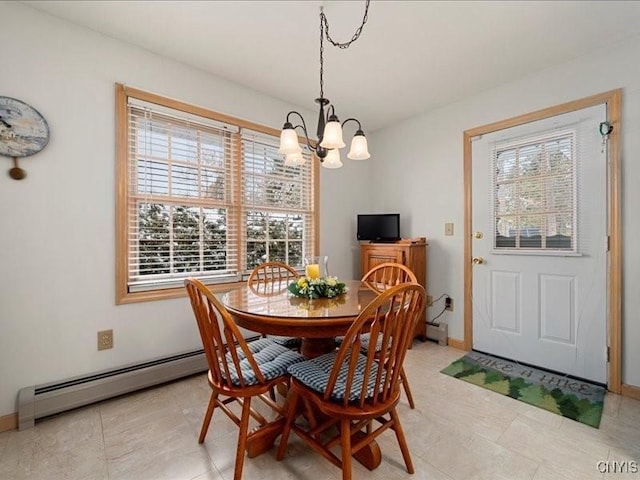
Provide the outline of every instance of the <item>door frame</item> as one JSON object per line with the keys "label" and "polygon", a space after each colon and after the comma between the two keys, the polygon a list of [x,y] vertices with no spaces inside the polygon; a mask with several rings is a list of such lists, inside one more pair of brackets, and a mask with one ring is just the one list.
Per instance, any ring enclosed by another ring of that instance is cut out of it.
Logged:
{"label": "door frame", "polygon": [[608,371],[607,386],[609,391],[620,394],[621,390],[621,354],[622,268],[621,206],[620,201],[620,155],[621,101],[622,89],[617,89],[554,106],[463,131],[464,216],[464,338],[462,344],[463,349],[471,350],[473,345],[472,270],[472,153],[471,142],[474,137],[602,104],[606,105],[606,119],[614,127],[608,138],[607,159],[607,231],[609,239],[609,249],[607,257],[607,289],[608,309],[607,320]]}

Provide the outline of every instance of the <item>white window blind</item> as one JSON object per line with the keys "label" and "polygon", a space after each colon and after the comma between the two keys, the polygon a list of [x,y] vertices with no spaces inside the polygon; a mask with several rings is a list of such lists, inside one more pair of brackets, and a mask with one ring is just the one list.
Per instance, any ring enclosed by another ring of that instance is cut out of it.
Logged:
{"label": "white window blind", "polygon": [[283,155],[278,153],[279,135],[272,129],[137,90],[118,87],[118,144],[117,283],[118,301],[125,302],[175,296],[175,291],[165,293],[161,290],[183,286],[184,277],[197,277],[207,283],[227,283],[240,281],[259,263],[276,260],[301,268],[304,256],[314,254],[317,235],[316,186],[317,165],[313,165],[308,151],[303,154],[307,161],[302,166],[286,167]]}
{"label": "white window blind", "polygon": [[493,154],[493,208],[495,225],[494,250],[509,252],[577,252],[577,242],[576,135],[574,131],[564,131],[518,142],[495,146]]}
{"label": "white window blind", "polygon": [[127,110],[128,116],[129,197],[128,208],[128,285],[130,291],[136,291],[181,286],[184,277],[195,276],[214,281],[230,281],[239,279],[237,209],[233,196],[234,188],[238,181],[233,163],[238,151],[238,127],[221,123],[194,115],[129,98]]}
{"label": "white window blind", "polygon": [[281,261],[295,267],[301,267],[304,256],[313,254],[314,228],[314,212],[312,170],[311,158],[308,151],[303,152],[306,161],[303,165],[293,167],[285,166],[283,156],[277,152],[279,141],[278,137],[242,128],[241,134],[242,156],[242,221],[244,225],[245,265],[248,271],[264,261]]}

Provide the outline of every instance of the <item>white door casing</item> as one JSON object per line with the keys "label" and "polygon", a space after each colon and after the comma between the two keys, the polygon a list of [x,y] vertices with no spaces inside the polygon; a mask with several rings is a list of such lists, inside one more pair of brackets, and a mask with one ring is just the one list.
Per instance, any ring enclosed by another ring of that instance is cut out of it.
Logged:
{"label": "white door casing", "polygon": [[[479,350],[602,383],[607,381],[606,347],[607,343],[607,258],[606,247],[607,225],[607,165],[598,124],[606,119],[606,106],[602,104],[495,132],[472,140],[472,232],[482,232],[482,238],[471,239],[472,256],[484,258],[484,263],[474,265],[472,282],[473,348]],[[575,129],[577,149],[577,254],[515,254],[494,249],[493,196],[493,148],[509,140],[524,138],[559,129]]]}

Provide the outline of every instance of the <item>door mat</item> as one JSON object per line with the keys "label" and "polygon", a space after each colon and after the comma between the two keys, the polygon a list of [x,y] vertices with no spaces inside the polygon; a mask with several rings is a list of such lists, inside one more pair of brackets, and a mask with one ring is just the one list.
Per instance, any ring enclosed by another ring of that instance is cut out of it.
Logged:
{"label": "door mat", "polygon": [[478,352],[470,352],[440,371],[448,375],[547,410],[582,423],[598,428],[600,423],[603,407],[605,388],[582,380],[578,380]]}

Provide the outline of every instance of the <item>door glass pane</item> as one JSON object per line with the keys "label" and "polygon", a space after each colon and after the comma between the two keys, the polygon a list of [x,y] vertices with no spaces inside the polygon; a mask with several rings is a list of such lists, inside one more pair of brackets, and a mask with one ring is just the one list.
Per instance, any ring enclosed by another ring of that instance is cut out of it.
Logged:
{"label": "door glass pane", "polygon": [[495,147],[493,169],[494,175],[493,198],[493,207],[495,231],[494,236],[494,250],[529,251],[560,250],[576,251],[574,218],[576,214],[575,181],[575,132],[567,131],[535,139],[524,139],[520,142],[511,142],[507,145]]}

